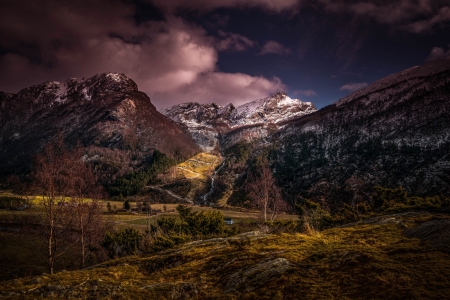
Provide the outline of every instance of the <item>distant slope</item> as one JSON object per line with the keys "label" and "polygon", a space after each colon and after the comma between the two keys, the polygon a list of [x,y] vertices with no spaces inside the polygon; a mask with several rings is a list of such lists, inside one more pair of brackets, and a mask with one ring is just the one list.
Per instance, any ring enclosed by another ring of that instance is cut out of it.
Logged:
{"label": "distant slope", "polygon": [[193,140],[175,124],[157,111],[146,94],[139,91],[137,85],[123,74],[111,73],[104,73],[85,79],[70,79],[64,82],[48,82],[23,89],[16,95],[0,93],[0,160],[2,164],[1,171],[2,175],[27,172],[30,168],[33,156],[42,149],[43,144],[51,140],[60,130],[64,135],[67,143],[72,146],[79,141],[91,151],[91,160],[108,160],[110,164],[123,164],[115,168],[122,169],[118,174],[133,170],[146,163],[154,148],[171,156],[187,158],[199,151]]}
{"label": "distant slope", "polygon": [[372,186],[379,185],[392,187],[403,186],[412,194],[450,194],[450,58],[444,58],[388,76],[316,112],[291,121],[284,122],[284,128],[272,137],[281,145],[273,154],[274,164],[279,181],[292,201],[302,196],[331,201],[344,199],[349,202],[369,201],[368,192]]}

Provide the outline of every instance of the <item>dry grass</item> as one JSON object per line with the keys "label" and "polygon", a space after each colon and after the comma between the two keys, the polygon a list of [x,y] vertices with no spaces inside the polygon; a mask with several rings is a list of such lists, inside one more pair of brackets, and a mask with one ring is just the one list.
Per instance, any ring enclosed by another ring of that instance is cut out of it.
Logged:
{"label": "dry grass", "polygon": [[222,160],[217,156],[210,154],[204,153],[200,153],[184,162],[177,165],[178,171],[182,173],[185,178],[189,179],[193,179],[195,178],[204,181],[207,177],[211,175],[216,167],[220,164]]}
{"label": "dry grass", "polygon": [[[327,230],[315,235],[293,234],[270,235],[252,238],[238,249],[239,243],[232,243],[225,239],[197,244],[187,244],[177,249],[159,253],[146,257],[129,257],[108,262],[90,270],[59,273],[52,276],[41,276],[40,280],[24,279],[1,283],[0,289],[4,295],[10,295],[12,299],[32,299],[41,294],[48,298],[50,286],[59,285],[67,287],[74,297],[83,298],[111,299],[112,295],[118,299],[147,299],[151,294],[153,299],[168,299],[175,283],[193,283],[198,290],[191,299],[381,299],[447,299],[450,292],[450,254],[433,249],[416,239],[409,239],[402,235],[403,228],[395,224],[361,225],[353,227]],[[295,269],[274,278],[253,290],[246,290],[239,288],[233,293],[224,295],[224,288],[231,275],[273,258],[285,258],[294,265]],[[404,224],[416,224],[417,220],[407,220]],[[67,295],[54,293],[55,297],[59,295],[63,298]],[[143,288],[150,286],[160,289]],[[33,289],[39,290],[36,294]]]}

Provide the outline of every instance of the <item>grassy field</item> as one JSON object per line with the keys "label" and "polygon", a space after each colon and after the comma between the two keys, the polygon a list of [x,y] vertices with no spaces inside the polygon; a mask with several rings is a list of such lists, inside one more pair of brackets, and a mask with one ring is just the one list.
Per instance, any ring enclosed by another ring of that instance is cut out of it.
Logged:
{"label": "grassy field", "polygon": [[[32,235],[15,232],[8,232],[1,228],[0,233],[0,281],[14,278],[22,276],[29,276],[42,273],[46,271],[46,266],[42,256],[37,255],[36,246],[45,240],[41,237],[37,237]],[[163,217],[178,218],[178,214],[176,211],[177,204],[151,204],[152,210],[158,210],[162,211],[156,215],[147,215],[144,213],[131,213],[125,212],[111,213],[107,213],[107,201],[118,208],[122,208],[124,202],[118,201],[112,201],[102,200],[98,202],[102,205],[104,222],[111,224],[117,229],[123,229],[133,227],[142,231],[146,229],[148,225],[155,222],[156,218]],[[40,196],[27,197],[33,199],[33,207],[24,211],[19,211],[0,209],[0,226],[10,226],[5,223],[22,224],[43,213]],[[238,210],[233,210],[228,208],[219,210],[226,218],[233,218],[235,224],[245,230],[252,230],[257,228],[256,223],[259,217],[258,211]],[[75,268],[76,262],[70,251],[59,259],[61,260],[56,264],[57,270],[68,269]],[[210,207],[192,206],[192,212],[205,212],[212,211],[215,209]],[[296,215],[281,214],[279,219],[297,219]],[[17,197],[22,196],[7,192],[1,192],[0,196]],[[131,206],[135,207],[136,203],[132,201]],[[165,206],[166,212],[163,211]]]}
{"label": "grassy field", "polygon": [[204,180],[211,175],[215,168],[220,164],[222,160],[217,156],[210,154],[204,153],[200,153],[177,166],[179,171],[187,178],[198,178]]}

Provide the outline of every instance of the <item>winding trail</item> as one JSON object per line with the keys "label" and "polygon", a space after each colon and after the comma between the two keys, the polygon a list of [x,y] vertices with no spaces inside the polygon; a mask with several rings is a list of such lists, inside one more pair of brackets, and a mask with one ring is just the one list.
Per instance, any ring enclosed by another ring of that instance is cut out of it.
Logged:
{"label": "winding trail", "polygon": [[191,204],[193,204],[193,201],[182,197],[168,190],[163,189],[157,186],[145,186],[148,188],[156,190],[163,192],[164,192],[177,199],[184,202]]}
{"label": "winding trail", "polygon": [[183,167],[176,167],[181,170],[188,171],[188,172],[196,174],[196,176],[194,177],[191,178],[196,178],[200,176],[204,176],[202,174],[195,172]]}

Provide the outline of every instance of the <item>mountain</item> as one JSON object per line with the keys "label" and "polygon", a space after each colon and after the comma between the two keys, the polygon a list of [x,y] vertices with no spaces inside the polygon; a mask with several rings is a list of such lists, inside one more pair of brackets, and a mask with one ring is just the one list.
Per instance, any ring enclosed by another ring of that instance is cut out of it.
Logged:
{"label": "mountain", "polygon": [[[250,140],[267,136],[267,127],[288,120],[316,111],[316,109],[312,103],[308,102],[303,102],[297,99],[292,99],[284,93],[280,92],[272,96],[263,99],[259,99],[234,108],[233,103],[225,106],[220,106],[214,103],[208,104],[202,104],[190,102],[177,105],[161,110],[162,113],[174,121],[185,125],[188,131],[200,147],[206,151],[211,151],[225,146],[220,144],[221,140],[226,141],[232,139],[234,143],[239,140]],[[257,134],[241,135],[240,130],[251,127]],[[238,133],[237,136],[232,133]]]}
{"label": "mountain", "polygon": [[63,134],[68,145],[73,146],[79,142],[88,150],[88,159],[102,164],[112,176],[119,176],[144,166],[155,149],[172,156],[189,157],[199,151],[194,141],[173,122],[158,112],[146,94],[139,91],[135,82],[123,74],[113,73],[105,73],[84,79],[71,78],[63,82],[47,82],[23,89],[16,94],[0,93],[0,161],[2,161],[2,175],[27,172],[30,167],[33,156],[40,151],[45,143],[51,141],[59,131]]}
{"label": "mountain", "polygon": [[282,123],[282,129],[272,136],[272,141],[282,145],[272,152],[273,166],[279,182],[284,187],[285,195],[295,203],[299,197],[333,200],[344,199],[348,202],[370,201],[370,190],[375,185],[390,187],[403,186],[408,192],[418,195],[450,194],[450,58],[437,60],[390,75],[377,81],[365,88],[355,92],[314,113]]}

